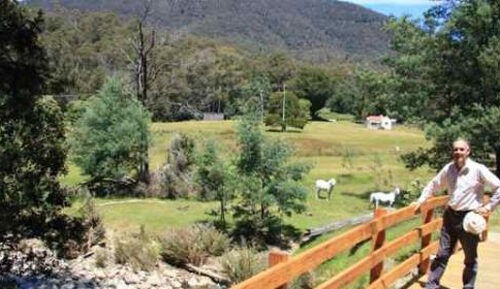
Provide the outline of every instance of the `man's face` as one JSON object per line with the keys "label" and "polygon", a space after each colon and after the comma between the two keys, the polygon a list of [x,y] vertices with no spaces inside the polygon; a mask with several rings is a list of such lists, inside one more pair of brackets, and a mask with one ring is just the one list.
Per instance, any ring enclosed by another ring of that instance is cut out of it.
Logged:
{"label": "man's face", "polygon": [[467,143],[463,141],[457,141],[453,143],[453,159],[456,166],[460,168],[464,165],[466,160],[470,153],[470,149]]}

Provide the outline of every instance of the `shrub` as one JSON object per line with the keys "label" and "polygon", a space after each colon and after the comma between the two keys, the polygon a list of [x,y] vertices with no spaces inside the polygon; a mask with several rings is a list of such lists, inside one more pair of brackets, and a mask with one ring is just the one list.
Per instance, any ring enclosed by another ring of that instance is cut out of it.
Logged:
{"label": "shrub", "polygon": [[315,273],[312,271],[301,275],[292,282],[290,286],[291,289],[311,289],[315,288],[316,281],[316,277]]}
{"label": "shrub", "polygon": [[97,210],[93,198],[88,194],[87,194],[84,205],[80,210],[80,212],[83,217],[85,227],[88,228],[86,240],[88,245],[87,249],[105,239],[105,230],[104,225],[102,219]]}
{"label": "shrub", "polygon": [[96,250],[95,257],[95,265],[99,268],[103,268],[107,266],[109,259],[109,255],[108,251],[104,248],[99,248]]}
{"label": "shrub", "polygon": [[155,267],[159,258],[159,249],[158,245],[149,234],[146,233],[142,225],[139,233],[138,233],[125,236],[115,239],[115,262],[119,264],[128,264],[135,270],[139,270],[150,271]]}
{"label": "shrub", "polygon": [[195,154],[194,153],[194,140],[186,135],[175,135],[172,140],[168,150],[167,161],[162,170],[163,180],[161,184],[163,196],[169,198],[187,197],[193,186],[193,173],[192,166],[194,163]]}
{"label": "shrub", "polygon": [[410,188],[401,190],[401,191],[400,195],[396,198],[395,202],[397,207],[403,207],[407,206],[418,199],[423,188],[423,185],[419,179],[415,179],[411,184]]}
{"label": "shrub", "polygon": [[211,227],[199,225],[195,225],[187,228],[177,228],[168,230],[161,239],[161,245],[162,257],[167,262],[182,265],[188,263],[195,265],[201,265],[211,256],[218,256],[222,254],[229,245],[229,238],[224,234]]}
{"label": "shrub", "polygon": [[213,228],[209,227],[200,227],[199,236],[202,242],[202,246],[210,255],[215,256],[220,256],[229,248],[230,244],[230,240],[227,235]]}
{"label": "shrub", "polygon": [[252,276],[265,269],[267,264],[266,259],[264,254],[258,254],[255,248],[243,246],[245,247],[236,248],[223,255],[220,261],[223,271],[229,278],[233,283],[237,283],[247,279]]}

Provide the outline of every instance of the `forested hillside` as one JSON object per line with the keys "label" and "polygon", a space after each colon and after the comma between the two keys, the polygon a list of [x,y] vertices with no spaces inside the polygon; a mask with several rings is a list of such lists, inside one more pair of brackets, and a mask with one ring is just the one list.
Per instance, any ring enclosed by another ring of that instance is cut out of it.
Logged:
{"label": "forested hillside", "polygon": [[[168,0],[166,1],[153,1],[151,20],[157,25],[174,30],[178,33],[186,33],[213,38],[218,38],[254,52],[270,51],[276,49],[286,50],[303,59],[321,62],[333,59],[359,58],[366,59],[375,59],[389,51],[389,35],[380,28],[389,18],[360,6],[339,1],[313,0],[306,1],[298,0],[258,0],[254,1],[234,0],[192,0],[180,1]],[[81,1],[73,0],[60,0],[61,5],[67,8],[74,8],[84,11],[112,11],[120,15],[136,16],[143,11],[144,2],[136,0],[122,0],[118,1],[106,0]],[[55,2],[50,0],[29,0],[29,5],[42,6],[47,9],[53,9]]]}

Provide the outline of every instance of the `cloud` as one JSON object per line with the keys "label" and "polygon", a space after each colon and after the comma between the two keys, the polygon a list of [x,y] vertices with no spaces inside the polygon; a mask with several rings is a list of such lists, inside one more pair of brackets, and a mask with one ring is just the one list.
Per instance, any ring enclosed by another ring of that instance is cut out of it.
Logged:
{"label": "cloud", "polygon": [[395,5],[429,5],[436,4],[436,1],[428,0],[344,0],[344,1],[358,4],[363,5],[372,5],[376,4]]}

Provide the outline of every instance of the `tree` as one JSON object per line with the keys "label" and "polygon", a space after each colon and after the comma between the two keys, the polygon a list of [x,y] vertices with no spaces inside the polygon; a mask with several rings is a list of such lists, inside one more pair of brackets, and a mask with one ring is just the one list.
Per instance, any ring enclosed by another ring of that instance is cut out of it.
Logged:
{"label": "tree", "polygon": [[[413,99],[412,105],[424,112],[417,116],[428,122],[427,135],[434,140],[434,148],[419,152],[433,154],[426,158],[414,154],[410,159],[422,161],[439,159],[439,155],[448,155],[449,144],[441,143],[462,135],[474,138],[481,136],[492,136],[492,131],[484,126],[471,121],[477,114],[477,108],[495,108],[500,106],[500,85],[498,81],[500,59],[498,59],[500,27],[500,3],[496,1],[486,1],[470,0],[454,1],[448,0],[426,12],[425,24],[422,28],[406,19],[393,20],[389,27],[394,34],[393,47],[401,53],[388,63],[394,67],[395,74],[402,86],[398,87]],[[488,158],[488,153],[494,154],[496,159],[500,159],[500,155],[494,150],[495,144],[490,142],[492,138],[488,137],[488,142],[476,143],[473,148],[477,156]],[[496,113],[492,110],[482,111],[481,121],[488,123],[495,123]],[[407,90],[406,84],[422,83],[419,93],[410,86]],[[418,67],[415,73],[406,73],[413,67]]]}
{"label": "tree", "polygon": [[[387,105],[388,94],[387,79],[383,74],[367,69],[356,69],[353,74],[347,77],[336,87],[334,96],[329,101],[330,110],[334,111],[353,114],[358,120],[364,120],[369,114],[386,114],[390,111]],[[342,109],[345,111],[338,111]]]}
{"label": "tree", "polygon": [[0,62],[0,142],[0,212],[0,239],[7,236],[7,232],[12,231],[26,235],[34,234],[39,235],[45,231],[47,222],[60,211],[65,199],[58,181],[58,176],[65,171],[66,148],[63,116],[56,102],[50,97],[42,98],[49,69],[45,51],[39,44],[39,36],[43,29],[43,16],[41,12],[32,18],[28,14],[16,1],[0,0]]}
{"label": "tree", "polygon": [[282,215],[289,216],[293,213],[299,213],[305,210],[304,203],[307,195],[306,190],[299,182],[310,169],[309,165],[302,163],[290,163],[289,161],[292,151],[291,147],[279,141],[270,141],[264,138],[259,125],[259,115],[254,113],[245,116],[238,126],[238,138],[240,149],[236,163],[237,171],[239,178],[239,193],[238,202],[234,207],[234,217],[236,221],[235,230],[235,235],[242,235],[249,238],[271,242],[281,241]]}
{"label": "tree", "polygon": [[287,80],[292,79],[296,72],[296,66],[292,58],[283,52],[278,53],[274,53],[262,60],[266,63],[262,66],[265,66],[268,74],[272,85],[273,91],[277,91],[284,88],[283,86]]}
{"label": "tree", "polygon": [[305,66],[300,68],[296,76],[293,81],[292,87],[294,92],[299,98],[306,99],[311,103],[310,108],[310,117],[313,119],[318,119],[317,112],[325,106],[327,100],[334,95],[335,84],[333,78],[324,69],[317,67]]}
{"label": "tree", "polygon": [[264,120],[264,116],[267,109],[269,105],[269,100],[272,90],[271,84],[268,78],[264,74],[255,71],[251,73],[250,77],[247,82],[241,86],[240,93],[235,95],[234,99],[230,99],[229,105],[232,110],[231,113],[234,114],[244,114],[245,109],[249,107],[253,107],[257,106],[262,120]]}
{"label": "tree", "polygon": [[[157,72],[157,68],[153,59],[153,55],[156,39],[156,29],[150,29],[150,35],[146,37],[145,27],[146,21],[152,12],[154,0],[144,0],[143,4],[144,8],[141,16],[136,20],[137,30],[133,42],[133,44],[135,55],[133,62],[134,69],[132,74],[136,91],[136,95],[138,99],[144,107],[147,107],[148,97],[148,93],[150,89],[151,82],[156,78]],[[140,147],[142,158],[138,171],[139,180],[149,184],[149,164],[148,145],[147,147],[148,139],[141,140],[141,147]]]}
{"label": "tree", "polygon": [[217,200],[219,203],[219,210],[215,212],[215,215],[219,217],[218,225],[224,229],[226,229],[226,213],[228,210],[228,205],[234,196],[233,191],[235,185],[233,183],[236,177],[231,165],[225,162],[219,155],[215,141],[208,141],[205,146],[204,151],[200,154],[198,162],[197,176],[198,182],[201,188],[201,198],[207,200]]}
{"label": "tree", "polygon": [[121,82],[110,77],[96,96],[89,99],[85,111],[75,124],[71,136],[73,161],[82,168],[84,174],[91,176],[93,182],[99,182],[107,180],[117,180],[130,175],[134,172],[139,173],[145,157],[142,149],[149,146],[149,133],[150,115],[138,100],[126,92],[122,86]]}
{"label": "tree", "polygon": [[[307,99],[300,99],[292,92],[276,92],[271,95],[268,110],[268,112],[265,118],[265,124],[268,126],[281,126],[282,132],[286,131],[287,126],[303,129],[307,123],[309,117],[308,112],[311,105]],[[283,109],[283,104],[285,104],[285,109]]]}

